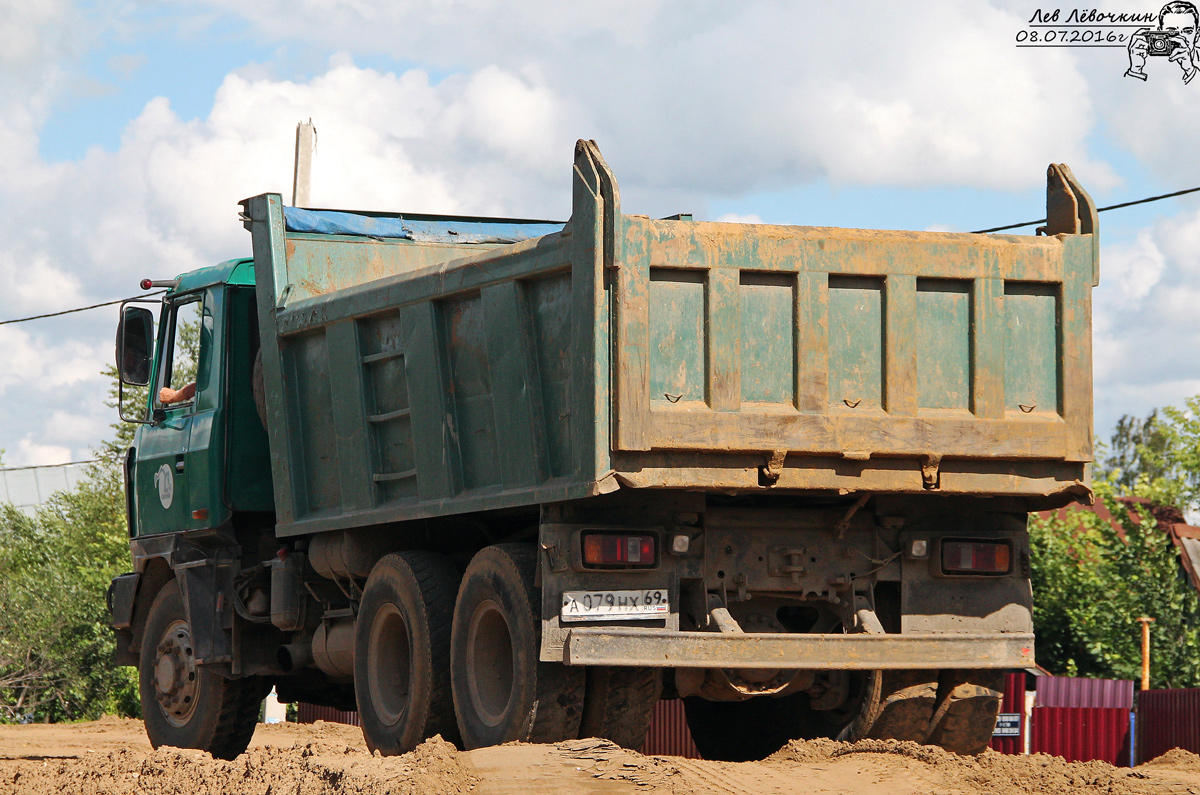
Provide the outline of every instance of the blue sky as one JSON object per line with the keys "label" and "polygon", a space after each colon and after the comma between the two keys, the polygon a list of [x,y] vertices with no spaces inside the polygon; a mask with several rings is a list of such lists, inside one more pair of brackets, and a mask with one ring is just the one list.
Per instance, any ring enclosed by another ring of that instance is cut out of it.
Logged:
{"label": "blue sky", "polygon": [[[36,5],[0,1],[0,205],[12,234],[0,257],[0,320],[131,295],[140,276],[164,276],[247,252],[249,240],[235,218],[237,199],[268,190],[288,192],[294,124],[311,116],[318,130],[312,202],[324,206],[565,218],[569,211],[569,157],[575,137],[596,138],[621,182],[625,212],[792,224],[961,231],[1042,217],[1046,163],[1068,162],[1101,205],[1199,185],[1200,78],[1186,85],[1170,64],[1149,63],[1147,82],[1124,78],[1124,50],[1017,49],[1013,41],[1035,7],[1024,3],[864,3],[851,19],[832,6],[762,2],[467,3],[456,0],[198,0],[182,2],[46,0]],[[1191,353],[1200,341],[1200,198],[1188,197],[1102,215],[1102,282],[1095,295],[1096,430],[1104,436],[1121,413],[1140,414],[1200,392],[1200,364]],[[101,311],[0,328],[0,445],[7,465],[84,459],[113,419],[102,403],[115,312]],[[1106,10],[1158,10],[1108,3]]]}

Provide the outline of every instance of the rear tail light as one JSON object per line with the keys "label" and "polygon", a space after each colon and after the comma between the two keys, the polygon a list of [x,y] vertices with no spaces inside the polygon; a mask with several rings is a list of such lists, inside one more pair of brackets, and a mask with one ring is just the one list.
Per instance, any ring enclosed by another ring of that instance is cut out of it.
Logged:
{"label": "rear tail light", "polygon": [[589,534],[583,536],[583,563],[589,566],[653,566],[656,561],[655,537],[651,535]]}
{"label": "rear tail light", "polygon": [[1011,569],[1011,548],[1009,542],[950,541],[942,541],[942,568],[945,574],[1008,574]]}

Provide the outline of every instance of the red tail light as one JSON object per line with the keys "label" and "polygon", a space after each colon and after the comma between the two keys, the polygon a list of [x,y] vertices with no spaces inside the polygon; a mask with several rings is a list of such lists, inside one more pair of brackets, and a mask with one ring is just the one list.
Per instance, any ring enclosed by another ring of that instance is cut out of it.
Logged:
{"label": "red tail light", "polygon": [[594,566],[604,565],[651,566],[655,564],[656,559],[655,538],[650,535],[623,535],[607,534],[589,534],[583,536],[583,561],[585,565]]}
{"label": "red tail light", "polygon": [[1011,569],[1011,548],[1009,542],[947,541],[942,542],[942,568],[944,573],[953,574],[1007,574]]}

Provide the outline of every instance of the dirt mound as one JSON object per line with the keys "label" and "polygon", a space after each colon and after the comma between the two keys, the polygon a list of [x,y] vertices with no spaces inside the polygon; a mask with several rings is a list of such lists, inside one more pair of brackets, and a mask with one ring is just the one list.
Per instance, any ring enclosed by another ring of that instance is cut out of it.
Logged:
{"label": "dirt mound", "polygon": [[373,757],[364,748],[316,740],[295,744],[291,747],[256,747],[232,762],[216,760],[204,752],[163,747],[147,755],[128,750],[88,754],[77,760],[29,762],[0,771],[0,793],[31,795],[135,795],[145,793],[169,793],[183,795],[274,795],[279,792],[300,795],[331,793],[429,795],[469,793],[476,779],[461,766],[456,748],[437,736],[406,755],[390,758]]}
{"label": "dirt mound", "polygon": [[1182,770],[1200,771],[1200,755],[1179,748],[1175,748],[1155,758],[1144,763],[1138,767],[1155,767],[1172,768]]}
{"label": "dirt mound", "polygon": [[772,764],[809,764],[822,761],[845,760],[867,754],[891,757],[890,766],[928,780],[937,786],[975,793],[1011,792],[1036,794],[1047,793],[1098,792],[1120,795],[1147,792],[1142,775],[1124,768],[1116,768],[1104,762],[1070,762],[1049,755],[1011,756],[988,751],[977,757],[960,756],[937,747],[887,740],[864,740],[849,744],[817,739],[817,741],[794,741],[765,761]]}
{"label": "dirt mound", "polygon": [[167,748],[151,751],[139,721],[107,720],[75,725],[0,726],[0,795],[384,795],[576,795],[770,795],[798,792],[808,795],[917,795],[1070,794],[1145,795],[1200,791],[1200,756],[1177,749],[1133,770],[1096,762],[1070,763],[1050,755],[1004,756],[989,751],[978,757],[965,757],[909,742],[866,740],[848,744],[827,740],[795,741],[763,762],[731,763],[660,756],[647,757],[604,740],[575,740],[551,745],[513,744],[464,752],[436,737],[406,755],[387,758],[370,755],[357,728],[333,724],[259,726],[249,751],[230,763],[201,752]]}

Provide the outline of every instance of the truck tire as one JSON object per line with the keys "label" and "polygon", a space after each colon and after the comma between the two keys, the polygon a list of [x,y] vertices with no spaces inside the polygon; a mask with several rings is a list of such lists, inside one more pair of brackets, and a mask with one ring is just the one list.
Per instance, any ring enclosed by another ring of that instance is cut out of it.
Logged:
{"label": "truck tire", "polygon": [[158,594],[150,608],[145,626],[139,664],[139,687],[145,728],[152,747],[169,746],[203,750],[220,759],[233,760],[247,748],[256,727],[260,703],[267,693],[264,682],[258,678],[227,679],[206,666],[195,664],[191,635],[178,582],[172,579]]}
{"label": "truck tire", "polygon": [[355,630],[355,693],[361,726],[368,748],[387,756],[408,752],[429,737],[440,734],[450,742],[459,742],[452,700],[449,669],[451,624],[459,574],[448,559],[436,553],[414,551],[388,555],[375,564],[364,588]]}
{"label": "truck tire", "polygon": [[661,670],[652,668],[594,666],[587,668],[583,713],[579,731],[579,737],[595,737],[609,740],[623,747],[635,750],[642,748],[662,687]]}
{"label": "truck tire", "polygon": [[936,708],[932,719],[933,727],[929,742],[952,752],[964,755],[976,755],[984,751],[992,738],[1003,695],[1004,672],[991,670],[943,670],[940,676]]}
{"label": "truck tire", "polygon": [[261,347],[256,353],[252,369],[252,393],[257,413],[264,429],[267,429],[265,388]]}
{"label": "truck tire", "polygon": [[761,760],[779,750],[793,739],[812,737],[812,712],[808,705],[808,694],[801,693],[783,697],[757,696],[741,702],[716,702],[693,696],[683,699],[687,723],[697,749],[705,760],[740,762]]}
{"label": "truck tire", "polygon": [[938,672],[925,670],[888,670],[873,673],[869,680],[869,689],[863,700],[858,713],[840,734],[839,739],[850,741],[867,738],[874,739],[907,740],[923,743],[929,738],[939,683]]}
{"label": "truck tire", "polygon": [[546,743],[577,737],[583,708],[585,668],[539,661],[541,626],[541,589],[534,586],[537,563],[536,547],[530,544],[506,544],[487,547],[477,553],[467,568],[460,587],[454,613],[451,649],[451,671],[454,706],[465,749],[471,749],[515,741]]}

